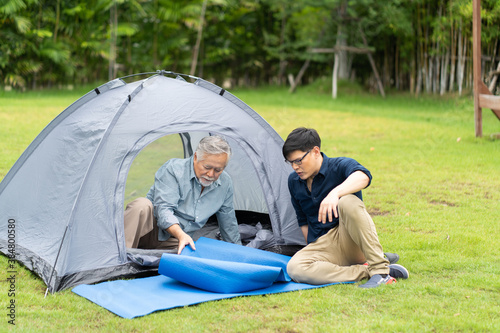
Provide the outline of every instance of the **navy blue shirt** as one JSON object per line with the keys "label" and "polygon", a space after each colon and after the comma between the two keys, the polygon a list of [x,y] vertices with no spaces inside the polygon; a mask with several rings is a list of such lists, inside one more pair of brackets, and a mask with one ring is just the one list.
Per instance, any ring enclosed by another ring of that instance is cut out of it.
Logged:
{"label": "navy blue shirt", "polygon": [[[291,173],[288,180],[289,189],[297,217],[299,226],[308,225],[307,243],[313,242],[318,238],[325,234],[331,229],[338,226],[339,220],[333,216],[333,221],[323,224],[318,221],[319,208],[322,201],[330,192],[333,189],[345,181],[350,175],[356,171],[363,171],[369,178],[369,185],[372,179],[371,173],[354,159],[345,157],[329,158],[322,152],[323,160],[320,170],[317,175],[313,178],[312,191],[309,191],[306,181],[301,179],[295,172]],[[359,191],[353,194],[362,199],[362,193]]]}

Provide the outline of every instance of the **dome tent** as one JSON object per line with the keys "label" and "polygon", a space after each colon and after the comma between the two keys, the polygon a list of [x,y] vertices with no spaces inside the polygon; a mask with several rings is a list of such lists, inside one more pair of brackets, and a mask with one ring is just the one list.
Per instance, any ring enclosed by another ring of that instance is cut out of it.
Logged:
{"label": "dome tent", "polygon": [[40,133],[10,170],[0,184],[0,251],[9,256],[8,228],[15,224],[16,259],[39,275],[47,285],[49,291],[54,292],[84,283],[92,283],[118,277],[128,277],[155,272],[156,268],[140,265],[130,260],[124,239],[123,214],[125,185],[131,164],[143,148],[160,138],[172,134],[181,134],[185,156],[192,154],[198,139],[208,133],[222,135],[228,140],[234,153],[226,170],[234,181],[235,209],[268,214],[273,234],[278,246],[304,245],[304,241],[296,221],[287,186],[288,174],[292,171],[281,156],[282,139],[263,118],[240,100],[225,90],[203,79],[164,71],[160,71],[145,79],[127,83],[122,79],[115,79],[86,94],[61,113]]}

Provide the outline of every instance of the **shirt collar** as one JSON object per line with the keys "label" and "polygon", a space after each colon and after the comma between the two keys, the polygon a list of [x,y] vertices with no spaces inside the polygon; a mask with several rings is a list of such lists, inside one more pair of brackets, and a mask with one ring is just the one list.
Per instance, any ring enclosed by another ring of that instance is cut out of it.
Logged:
{"label": "shirt collar", "polygon": [[328,158],[322,151],[321,154],[323,158],[322,164],[318,173],[319,174],[323,174],[321,175],[325,176],[327,172],[327,161],[326,161]]}

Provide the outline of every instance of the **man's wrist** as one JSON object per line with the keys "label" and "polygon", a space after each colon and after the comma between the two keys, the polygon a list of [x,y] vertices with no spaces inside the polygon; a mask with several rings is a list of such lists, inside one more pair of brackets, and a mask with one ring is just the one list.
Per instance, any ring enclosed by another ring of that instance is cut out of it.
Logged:
{"label": "man's wrist", "polygon": [[341,195],[340,196],[340,192],[338,188],[339,187],[334,188],[329,194],[329,196],[334,196],[338,199],[339,199]]}
{"label": "man's wrist", "polygon": [[170,235],[178,239],[184,235],[185,233],[182,229],[178,223],[175,223],[165,229]]}

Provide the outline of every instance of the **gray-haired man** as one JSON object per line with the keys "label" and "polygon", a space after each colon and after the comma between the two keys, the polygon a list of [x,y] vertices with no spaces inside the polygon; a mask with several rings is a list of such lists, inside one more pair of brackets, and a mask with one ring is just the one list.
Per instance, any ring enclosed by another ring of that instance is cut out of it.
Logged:
{"label": "gray-haired man", "polygon": [[219,136],[208,136],[201,140],[194,155],[186,159],[172,159],[166,162],[156,173],[155,180],[146,197],[137,199],[127,205],[124,215],[126,246],[130,248],[169,249],[177,248],[179,254],[185,246],[189,244],[194,251],[195,245],[192,236],[195,231],[203,227],[211,215],[216,214],[222,238],[226,242],[241,244],[238,226],[233,205],[233,187],[231,178],[224,170],[229,160],[231,153],[230,147],[226,140]]}

